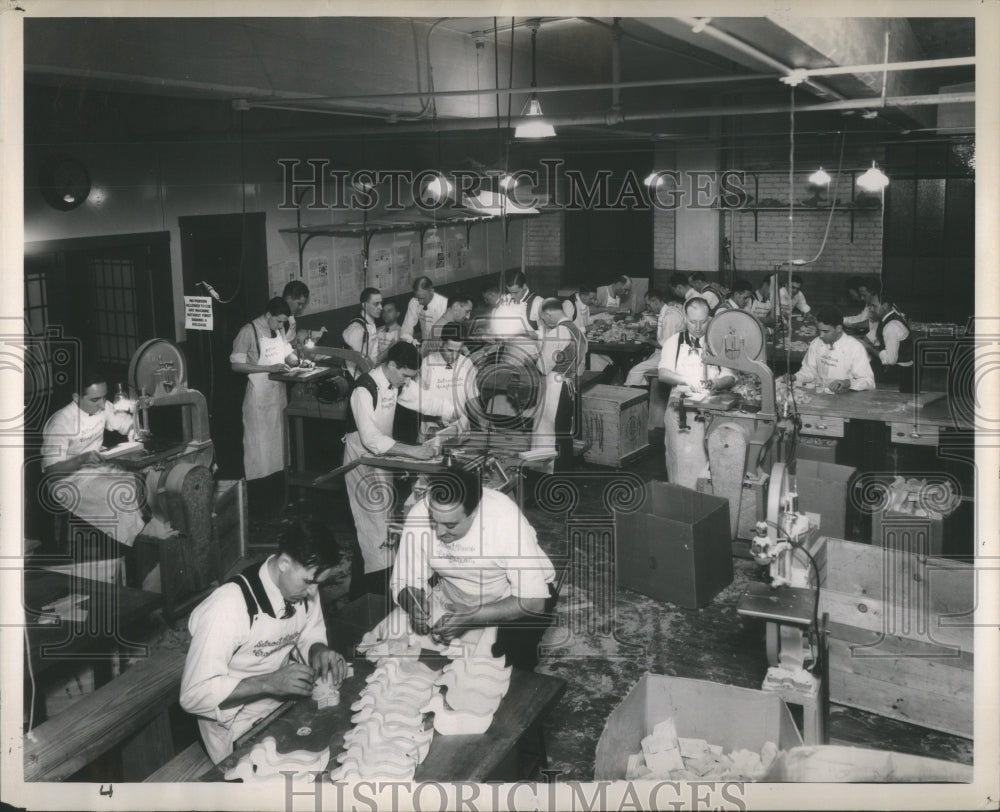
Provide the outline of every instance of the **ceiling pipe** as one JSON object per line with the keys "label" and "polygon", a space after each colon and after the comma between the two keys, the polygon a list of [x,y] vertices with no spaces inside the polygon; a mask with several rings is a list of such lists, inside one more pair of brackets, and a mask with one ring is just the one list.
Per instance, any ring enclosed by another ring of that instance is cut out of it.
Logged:
{"label": "ceiling pipe", "polygon": [[[711,23],[701,19],[688,17],[676,17],[678,21],[693,29],[697,28],[700,33],[710,37],[760,62],[785,75],[793,73],[795,69],[791,68],[762,51],[715,27]],[[807,77],[804,82],[820,95],[841,100],[846,99],[844,95]]]}
{"label": "ceiling pipe", "polygon": [[[546,120],[557,127],[564,127],[601,125],[611,127],[619,123],[728,116],[788,113],[788,104],[782,103],[770,105],[690,108],[678,110],[645,111],[632,113],[623,112],[616,121],[609,112],[547,115]],[[386,135],[405,135],[415,133],[471,131],[496,129],[496,120],[491,118],[442,119],[374,128],[328,128],[306,131],[303,137]],[[884,101],[887,106],[901,107],[975,102],[975,93],[939,94],[891,97]],[[878,97],[821,102],[796,106],[796,114],[804,113],[878,108],[883,103]],[[509,127],[513,128],[531,119],[522,116],[510,118]]]}
{"label": "ceiling pipe", "polygon": [[[693,86],[709,84],[732,84],[759,81],[772,81],[782,78],[777,74],[748,74],[736,76],[723,76],[642,80],[623,82],[597,82],[529,87],[497,88],[493,87],[425,92],[421,93],[416,91],[398,93],[327,97],[291,95],[281,97],[302,103],[317,102],[329,102],[402,100],[426,96],[438,98],[451,97],[542,93],[574,92],[595,90],[644,88],[674,86]],[[254,107],[265,108],[277,103],[265,98],[250,98],[238,100]]]}
{"label": "ceiling pipe", "polygon": [[620,18],[615,17],[613,21],[611,69],[612,69],[612,91],[611,114],[617,116],[621,114],[620,94],[621,84],[621,33]]}

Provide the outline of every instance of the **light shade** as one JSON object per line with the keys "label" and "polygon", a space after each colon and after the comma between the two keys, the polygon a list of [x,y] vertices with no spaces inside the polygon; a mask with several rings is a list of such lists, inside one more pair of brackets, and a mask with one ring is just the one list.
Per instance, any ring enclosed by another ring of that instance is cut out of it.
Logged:
{"label": "light shade", "polygon": [[883,190],[889,183],[889,179],[877,166],[876,162],[873,161],[872,167],[858,177],[857,184],[862,190],[870,192],[878,192]]}
{"label": "light shade", "polygon": [[644,180],[644,184],[649,187],[655,187],[657,188],[663,184],[664,180],[663,176],[661,172],[653,171]]}
{"label": "light shade", "polygon": [[528,109],[525,115],[529,117],[537,117],[536,121],[529,121],[519,124],[515,129],[514,138],[539,138],[554,137],[556,133],[553,126],[542,119],[542,113],[540,105],[536,97],[532,97],[529,102]]}
{"label": "light shade", "polygon": [[811,184],[824,186],[829,185],[832,179],[831,177],[821,166],[818,170],[810,175],[808,179]]}
{"label": "light shade", "polygon": [[438,204],[453,196],[454,192],[454,185],[441,175],[436,175],[428,181],[421,192],[421,201],[428,205]]}

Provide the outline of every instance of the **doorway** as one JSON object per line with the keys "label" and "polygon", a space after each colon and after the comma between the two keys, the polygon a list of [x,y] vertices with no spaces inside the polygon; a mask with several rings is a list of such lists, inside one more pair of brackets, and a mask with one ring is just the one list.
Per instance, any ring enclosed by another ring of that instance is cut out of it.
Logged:
{"label": "doorway", "polygon": [[214,325],[212,331],[187,330],[185,347],[190,369],[191,386],[204,394],[208,402],[210,425],[219,477],[233,480],[243,476],[242,403],[246,385],[245,376],[232,372],[229,359],[235,337],[241,327],[263,312],[268,296],[265,213],[255,213],[179,217],[184,294],[204,296],[208,292],[199,283],[206,282],[219,293],[221,300],[214,303]]}

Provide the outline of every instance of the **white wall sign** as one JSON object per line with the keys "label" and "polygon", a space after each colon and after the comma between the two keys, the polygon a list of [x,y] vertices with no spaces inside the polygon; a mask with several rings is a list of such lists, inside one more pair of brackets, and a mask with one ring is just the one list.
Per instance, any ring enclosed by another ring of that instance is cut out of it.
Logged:
{"label": "white wall sign", "polygon": [[213,315],[212,300],[210,296],[184,296],[185,308],[185,330],[213,330]]}

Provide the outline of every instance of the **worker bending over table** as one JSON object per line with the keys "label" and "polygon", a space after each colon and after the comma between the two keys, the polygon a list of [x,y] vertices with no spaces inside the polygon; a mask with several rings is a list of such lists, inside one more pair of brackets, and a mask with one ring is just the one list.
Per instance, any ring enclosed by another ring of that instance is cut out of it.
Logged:
{"label": "worker bending over table", "polygon": [[598,287],[596,291],[596,301],[590,308],[593,314],[628,312],[628,305],[632,289],[632,280],[627,275],[622,275],[609,284]]}
{"label": "worker bending over table", "polygon": [[320,586],[333,575],[332,569],[340,559],[333,535],[323,523],[314,520],[292,523],[278,536],[278,552],[259,565],[255,564],[213,591],[192,613],[187,624],[192,635],[179,692],[181,708],[198,717],[199,728],[209,757],[217,764],[232,753],[235,740],[278,707],[285,698],[310,696],[317,676],[326,676],[338,685],[348,673],[342,656],[328,647],[326,628],[318,592]]}
{"label": "worker bending over table", "polygon": [[868,290],[868,299],[872,320],[870,329],[863,342],[865,349],[869,352],[874,373],[877,380],[897,384],[900,392],[909,393],[914,392],[914,354],[913,341],[907,319],[884,293],[880,282],[872,281]]}
{"label": "worker bending over table", "polygon": [[748,281],[741,279],[735,281],[731,292],[718,308],[719,311],[728,310],[737,310],[748,311],[753,293],[753,287]]}
{"label": "worker bending over table", "polygon": [[415,333],[419,326],[420,338],[424,340],[430,337],[433,325],[443,316],[448,304],[447,298],[435,292],[433,283],[429,277],[422,276],[415,279],[412,286],[413,296],[409,301],[400,331],[400,339],[413,343],[419,343]]}
{"label": "worker bending over table", "polygon": [[699,296],[707,301],[712,314],[727,299],[728,293],[725,288],[718,284],[709,282],[701,271],[692,273],[687,277],[690,288],[689,292],[690,297]]}
{"label": "worker bending over table", "polygon": [[[795,308],[804,315],[809,313],[811,309],[807,303],[802,290],[802,279],[800,275],[793,274],[789,285],[789,281],[782,281],[778,291],[780,308],[785,318]],[[779,278],[788,279],[783,275],[779,275]]]}
{"label": "worker bending over table", "polygon": [[281,295],[288,305],[290,312],[289,318],[285,328],[285,337],[287,342],[293,346],[306,341],[318,339],[328,332],[325,326],[318,331],[297,329],[297,317],[303,314],[309,303],[310,291],[307,285],[300,280],[292,280],[285,285]]}
{"label": "worker bending over table", "polygon": [[669,482],[693,489],[698,478],[708,475],[708,459],[705,447],[705,424],[694,419],[694,413],[686,417],[686,430],[682,430],[680,418],[686,396],[697,396],[730,388],[736,381],[735,374],[729,369],[702,363],[703,339],[710,319],[708,302],[699,297],[694,297],[685,302],[685,329],[667,339],[661,351],[658,375],[660,382],[673,386],[664,416],[665,430],[665,458]]}
{"label": "worker bending over table", "polygon": [[865,348],[859,340],[843,333],[843,317],[839,309],[831,305],[819,305],[815,311],[818,334],[809,345],[799,371],[791,376],[791,380],[800,384],[813,384],[818,391],[827,390],[834,394],[847,390],[861,391],[875,388],[875,381]]}
{"label": "worker bending over table", "polygon": [[106,428],[134,440],[136,436],[132,414],[117,411],[107,399],[108,390],[106,379],[93,369],[85,369],[70,402],[51,416],[43,427],[42,468],[47,477],[55,477],[47,487],[50,498],[65,509],[106,533],[119,544],[130,549],[146,523],[142,515],[143,495],[142,484],[135,474],[104,460],[100,453]]}
{"label": "worker bending over table", "polygon": [[774,322],[772,309],[774,298],[774,274],[766,274],[758,288],[753,291],[747,303],[746,310],[767,326],[774,327]]}
{"label": "worker bending over table", "polygon": [[[367,287],[360,293],[360,314],[352,318],[341,334],[345,348],[354,350],[373,363],[377,363],[379,350],[377,319],[381,316],[383,309],[383,302],[381,293],[377,288]],[[354,362],[346,361],[346,367],[352,378],[357,378],[359,374],[357,366]]]}
{"label": "worker bending over table", "polygon": [[681,302],[675,298],[667,301],[666,294],[653,287],[646,294],[647,309],[657,316],[656,348],[647,359],[630,368],[625,380],[625,385],[646,388],[647,384],[645,376],[647,372],[652,372],[658,368],[661,348],[670,336],[681,331],[685,324],[684,310]]}
{"label": "worker bending over table", "polygon": [[266,512],[281,504],[284,497],[284,485],[280,480],[285,468],[285,424],[283,412],[288,402],[285,383],[269,379],[269,373],[288,371],[290,366],[309,365],[309,362],[300,362],[286,338],[285,332],[291,309],[283,297],[276,297],[270,300],[264,313],[241,328],[234,341],[230,361],[233,372],[247,375],[247,385],[242,408],[244,431],[244,465],[251,503]]}
{"label": "worker bending over table", "polygon": [[[478,471],[456,469],[430,476],[428,490],[408,513],[390,586],[392,596],[409,616],[415,632],[447,642],[473,628],[499,626],[494,656],[506,655],[509,665],[533,671],[538,661],[538,644],[553,611],[556,597],[555,573],[550,560],[538,544],[535,532],[513,499],[495,490],[483,487]],[[432,580],[436,576],[437,595],[447,611],[431,626]]]}
{"label": "worker bending over table", "polygon": [[417,380],[421,393],[427,395],[434,393],[436,398],[451,400],[455,411],[447,420],[440,416],[425,414],[420,419],[420,440],[425,441],[434,437],[441,429],[453,427],[456,433],[469,431],[470,425],[470,410],[478,401],[479,395],[475,365],[463,351],[466,337],[466,326],[456,321],[435,328],[437,336],[433,343],[439,346],[424,357]]}
{"label": "worker bending over table", "polygon": [[[366,456],[394,455],[423,460],[431,459],[438,452],[433,445],[398,443],[392,434],[397,403],[420,413],[438,415],[449,421],[454,417],[454,400],[433,390],[424,390],[411,382],[420,372],[421,358],[416,346],[402,340],[388,349],[385,362],[359,378],[350,398],[350,405],[354,426],[344,439],[343,463],[347,464]],[[360,465],[345,473],[345,485],[357,533],[357,542],[352,569],[351,596],[358,597],[367,592],[385,595],[387,577],[393,554],[388,545],[388,512],[392,504],[392,479],[390,473],[372,466]]]}

